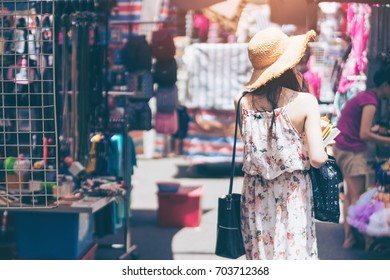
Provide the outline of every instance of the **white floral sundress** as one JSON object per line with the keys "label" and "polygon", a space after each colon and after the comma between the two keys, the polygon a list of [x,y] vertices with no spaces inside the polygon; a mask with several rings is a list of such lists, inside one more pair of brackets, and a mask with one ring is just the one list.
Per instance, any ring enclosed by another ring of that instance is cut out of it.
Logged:
{"label": "white floral sundress", "polygon": [[311,181],[307,171],[310,167],[308,152],[304,144],[304,139],[294,127],[287,114],[287,106],[275,109],[275,124],[273,128],[271,146],[267,144],[268,130],[272,117],[272,112],[257,112],[250,110],[242,109],[242,137],[244,144],[244,155],[243,170],[245,174],[242,191],[241,216],[241,225],[247,259],[318,259],[317,245],[313,209]]}

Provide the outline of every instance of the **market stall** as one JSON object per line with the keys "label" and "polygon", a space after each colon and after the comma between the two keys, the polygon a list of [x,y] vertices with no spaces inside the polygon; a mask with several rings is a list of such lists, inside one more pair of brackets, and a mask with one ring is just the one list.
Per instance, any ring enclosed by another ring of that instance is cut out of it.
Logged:
{"label": "market stall", "polygon": [[[390,36],[389,28],[390,10],[389,1],[356,1],[357,3],[343,3],[342,7],[348,20],[345,29],[346,35],[351,36],[350,45],[348,51],[338,65],[339,74],[336,79],[335,88],[336,95],[334,105],[336,109],[334,120],[337,124],[337,117],[342,110],[344,104],[359,92],[373,86],[373,75],[376,70],[390,65]],[[365,237],[365,249],[388,253],[390,245],[389,232],[390,213],[389,164],[389,147],[381,145],[371,145],[369,151],[369,162],[372,167],[372,172],[366,180],[367,191],[363,193],[357,203],[349,207],[347,221],[354,229]],[[374,122],[379,126],[377,133],[383,136],[389,136],[390,104],[385,100],[381,100]],[[341,3],[350,1],[337,1]]]}
{"label": "market stall", "polygon": [[[1,59],[3,63],[0,94],[2,102],[0,157],[0,204],[2,219],[2,231],[15,230],[16,253],[12,258],[33,259],[82,259],[87,255],[92,259],[96,249],[94,237],[115,233],[119,227],[125,228],[124,247],[126,255],[133,249],[129,236],[129,215],[132,167],[135,162],[131,156],[136,153],[115,153],[114,147],[121,151],[126,141],[110,141],[116,132],[108,128],[108,108],[104,92],[107,88],[105,65],[107,58],[107,20],[114,1],[19,1],[5,0],[0,3],[1,19],[0,37],[2,41]],[[54,246],[58,239],[49,239],[45,235],[59,237],[62,233],[66,246]],[[120,173],[117,167],[123,164],[126,171]]]}

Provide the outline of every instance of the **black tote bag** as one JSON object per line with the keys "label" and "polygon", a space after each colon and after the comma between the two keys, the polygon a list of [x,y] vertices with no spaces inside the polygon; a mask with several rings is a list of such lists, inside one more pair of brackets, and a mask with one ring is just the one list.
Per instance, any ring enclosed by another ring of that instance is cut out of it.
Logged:
{"label": "black tote bag", "polygon": [[310,168],[310,175],[312,183],[313,194],[314,208],[314,215],[315,219],[326,222],[338,223],[340,216],[339,193],[339,183],[343,182],[343,177],[340,168],[337,166],[336,161],[331,155],[328,160],[323,166],[318,169],[313,167]]}
{"label": "black tote bag", "polygon": [[236,193],[232,193],[233,185],[233,181],[235,170],[235,157],[237,136],[238,124],[240,113],[239,109],[241,100],[245,93],[244,93],[239,100],[237,105],[236,116],[233,151],[232,157],[230,181],[228,194],[218,199],[218,208],[217,231],[217,237],[215,254],[222,257],[234,259],[241,257],[245,252],[243,240],[241,231],[240,212],[241,195]]}

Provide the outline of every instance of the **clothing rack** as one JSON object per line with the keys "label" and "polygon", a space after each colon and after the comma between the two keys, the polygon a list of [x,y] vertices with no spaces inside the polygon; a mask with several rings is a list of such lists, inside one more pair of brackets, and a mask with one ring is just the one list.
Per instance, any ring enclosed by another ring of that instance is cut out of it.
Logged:
{"label": "clothing rack", "polygon": [[[131,187],[131,174],[129,174],[130,170],[129,161],[125,159],[124,179],[127,189],[125,201],[125,221],[124,242],[125,240],[124,249],[124,253],[118,257],[122,260],[125,259],[130,255],[133,254],[137,247],[137,246],[131,244],[131,229],[130,225],[129,216]],[[107,23],[107,30],[109,30],[109,26],[116,25],[128,25],[130,35],[133,31],[134,24],[164,24],[168,21],[132,21],[122,20],[120,21],[112,21]],[[124,146],[123,148],[125,157],[129,155],[130,151],[127,139],[128,137],[129,127],[126,121],[123,127],[122,133],[124,141]],[[108,82],[106,82],[105,96],[106,108],[108,108],[108,96],[111,94],[117,96],[129,96],[129,92],[112,91],[108,89]],[[105,79],[108,81],[109,68],[108,63],[108,59],[106,56],[106,75]],[[124,117],[125,121],[127,118],[127,114],[125,109]],[[129,99],[125,98],[125,108]],[[107,48],[106,54],[108,54],[108,50]],[[108,49],[109,44],[107,44]],[[106,111],[108,117],[108,111],[107,112]]]}
{"label": "clothing rack", "polygon": [[[124,244],[124,253],[119,256],[118,259],[122,260],[126,259],[129,255],[133,255],[135,258],[135,251],[138,247],[136,245],[131,243],[131,227],[129,211],[130,210],[131,192],[132,188],[131,175],[127,175],[130,169],[130,164],[129,160],[127,156],[130,152],[130,148],[128,143],[128,139],[129,135],[128,134],[129,128],[127,122],[125,122],[122,128],[123,144],[124,155],[123,159],[124,163],[124,180],[126,187],[125,207]],[[115,92],[115,96],[126,96],[130,94],[126,92],[119,93],[121,92]],[[124,98],[125,102],[124,106],[126,109],[128,102],[128,98]],[[124,114],[124,120],[128,119],[127,118],[127,114],[125,109]]]}
{"label": "clothing rack", "polygon": [[[85,35],[84,25],[87,23],[95,25],[89,28],[101,28],[100,30],[105,32],[106,36],[98,39],[94,38],[102,49],[101,58],[101,66],[103,76],[101,80],[97,81],[96,92],[102,95],[102,107],[101,121],[93,127],[85,128],[87,123],[82,123],[78,126],[71,125],[70,129],[75,130],[79,130],[78,133],[87,133],[85,139],[92,130],[104,130],[108,128],[109,114],[108,104],[109,86],[108,78],[109,68],[109,61],[108,57],[109,49],[109,37],[110,31],[109,12],[113,1],[105,0],[69,0],[65,1],[61,0],[62,4],[58,8],[62,21],[64,16],[70,19],[69,26],[65,26],[63,32],[67,32],[71,28],[74,34],[79,31],[79,27],[84,27],[83,31]],[[131,244],[131,236],[129,216],[131,187],[131,175],[125,174],[124,179],[126,187],[126,194],[124,198],[125,210],[125,218],[123,227],[124,231],[124,237],[123,244],[113,244],[111,248],[123,248],[124,252],[117,258],[126,259],[131,253],[135,259],[136,245]],[[85,86],[81,87],[77,82],[85,82],[89,71],[79,70],[80,77],[72,72],[72,82],[77,83],[70,89],[66,81],[63,82],[63,88],[57,92],[64,96],[64,101],[68,99],[68,95],[74,99],[71,108],[77,109],[77,103],[79,99],[74,98],[81,93],[87,92]],[[128,136],[125,126],[121,132],[124,140],[124,153],[128,154],[129,149],[128,144]],[[124,157],[122,164],[125,164],[125,172],[131,169],[129,159]],[[88,42],[88,36],[80,36],[74,35],[73,42],[82,37],[85,46]],[[79,150],[78,139],[82,136],[81,134],[74,140],[73,147]],[[75,153],[74,154],[81,158],[88,153]],[[96,32],[94,36],[100,36],[101,32]],[[80,113],[84,110],[79,105]],[[81,53],[80,57],[87,57]],[[83,104],[90,107],[90,104]],[[78,65],[73,65],[73,69]],[[78,127],[84,128],[82,131]],[[74,119],[71,123],[75,123]]]}

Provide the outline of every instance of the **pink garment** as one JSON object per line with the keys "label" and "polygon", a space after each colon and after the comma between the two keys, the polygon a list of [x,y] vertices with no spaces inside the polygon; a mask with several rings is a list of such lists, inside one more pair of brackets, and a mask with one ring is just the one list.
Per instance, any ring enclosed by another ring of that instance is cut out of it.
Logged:
{"label": "pink garment", "polygon": [[310,70],[304,73],[304,75],[305,81],[307,82],[309,91],[312,94],[318,99],[320,98],[321,81],[321,77],[317,74],[319,73],[314,72],[311,70]]}
{"label": "pink garment", "polygon": [[209,20],[202,14],[196,14],[195,16],[194,14],[194,19],[193,24],[196,29],[197,27],[198,32],[198,36],[203,40],[201,41],[206,41],[207,39],[208,34],[209,30]]}
{"label": "pink garment", "polygon": [[349,31],[352,43],[352,49],[350,54],[345,64],[341,77],[338,88],[338,92],[343,93],[347,92],[355,81],[348,79],[348,76],[355,76],[365,72],[368,64],[367,55],[366,49],[367,49],[369,34],[369,17],[371,13],[371,9],[369,5],[365,4],[360,4],[352,3],[348,5],[348,20],[349,26],[348,31]]}
{"label": "pink garment", "polygon": [[318,99],[320,98],[321,80],[321,78],[318,73],[317,73],[313,71],[312,72],[311,65],[315,63],[315,56],[311,55],[307,63],[307,66],[309,70],[303,74],[305,80],[308,86],[308,89],[310,93],[314,95]]}

